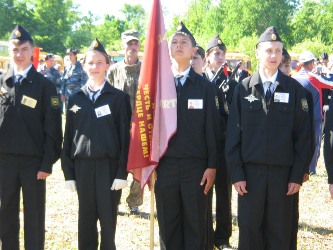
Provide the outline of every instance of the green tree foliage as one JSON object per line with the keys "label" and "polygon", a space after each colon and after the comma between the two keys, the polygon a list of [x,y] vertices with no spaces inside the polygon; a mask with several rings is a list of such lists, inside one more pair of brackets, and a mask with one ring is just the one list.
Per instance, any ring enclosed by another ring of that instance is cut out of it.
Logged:
{"label": "green tree foliage", "polygon": [[121,39],[120,35],[125,29],[125,21],[119,19],[114,16],[106,15],[104,18],[104,23],[96,27],[96,28],[93,32],[94,36],[98,38],[101,42],[103,44],[104,44],[107,50],[111,50],[116,51],[121,49]]}
{"label": "green tree foliage", "polygon": [[32,29],[34,32],[34,37],[36,45],[43,48],[44,51],[63,54],[65,50],[65,46],[64,42],[70,33],[72,23],[78,19],[76,17],[78,13],[75,10],[71,9],[72,5],[72,1],[70,0],[66,1],[62,0],[35,0],[34,2],[35,8],[33,9],[34,13],[32,21],[34,28]]}
{"label": "green tree foliage", "polygon": [[[269,26],[276,26],[287,48],[290,52],[299,52],[306,48],[311,50],[318,56],[323,50],[332,53],[333,38],[332,34],[333,26],[333,0],[327,0],[223,0],[191,0],[188,9],[183,15],[174,17],[171,27],[167,27],[169,35],[174,32],[180,20],[189,28],[200,45],[205,48],[208,42],[214,35],[219,34],[229,50],[235,50],[250,55],[253,61],[252,66],[256,68],[255,45],[259,35]],[[141,34],[141,43],[144,44],[144,35],[146,31],[147,15],[141,5],[133,5],[125,4],[121,12],[122,16],[105,15],[102,19],[90,12],[84,16],[78,11],[78,7],[73,4],[72,0],[0,0],[0,40],[7,40],[15,24],[22,24],[32,35],[37,45],[45,51],[64,55],[66,47],[74,47],[84,52],[96,36],[103,43],[107,50],[122,50],[120,34],[127,29],[137,29]]]}
{"label": "green tree foliage", "polygon": [[333,31],[333,1],[329,0],[313,1],[315,0],[305,0],[302,6],[296,14],[292,23],[293,29],[293,34],[294,44],[301,43],[305,40],[310,39],[310,40],[315,39],[327,45],[333,44],[332,29]]}
{"label": "green tree foliage", "polygon": [[31,34],[37,46],[41,47],[44,51],[56,53],[64,53],[65,49],[64,43],[69,35],[73,24],[77,21],[78,12],[76,10],[71,0],[47,0],[49,1],[41,0],[0,0],[1,7],[0,10],[0,17],[1,23],[7,25],[1,25],[0,32],[3,35],[2,40],[7,40],[12,30],[17,23],[25,27]]}
{"label": "green tree foliage", "polygon": [[145,23],[146,25],[147,16],[144,9],[141,5],[136,5],[124,4],[124,8],[120,11],[124,14],[125,18],[125,30],[129,29],[133,29],[139,31],[140,34],[143,34],[145,30],[146,26]]}

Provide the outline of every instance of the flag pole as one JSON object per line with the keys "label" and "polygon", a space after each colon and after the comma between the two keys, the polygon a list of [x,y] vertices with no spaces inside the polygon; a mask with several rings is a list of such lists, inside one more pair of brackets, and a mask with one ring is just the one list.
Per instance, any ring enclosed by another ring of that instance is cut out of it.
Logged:
{"label": "flag pole", "polygon": [[154,195],[155,197],[154,191],[155,173],[155,171],[153,171],[151,175],[151,181],[150,179],[151,187],[151,199],[150,216],[150,249],[153,250],[154,250],[154,215],[155,211]]}

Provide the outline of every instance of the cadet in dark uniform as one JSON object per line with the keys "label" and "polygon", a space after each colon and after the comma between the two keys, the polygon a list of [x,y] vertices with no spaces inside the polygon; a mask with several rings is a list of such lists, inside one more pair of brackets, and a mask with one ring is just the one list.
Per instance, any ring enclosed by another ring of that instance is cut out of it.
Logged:
{"label": "cadet in dark uniform", "polygon": [[24,203],[24,228],[25,250],[39,250],[44,249],[46,184],[45,179],[52,173],[52,165],[56,162],[60,155],[62,139],[61,122],[61,116],[56,89],[52,82],[36,71],[31,62],[33,51],[33,41],[29,33],[22,26],[16,26],[9,39],[9,52],[12,63],[12,67],[0,77],[0,205],[0,237],[2,244],[2,250],[19,250],[19,229],[20,193],[22,189]]}
{"label": "cadet in dark uniform", "polygon": [[233,184],[238,194],[239,250],[288,250],[290,246],[293,208],[293,195],[299,191],[304,175],[307,171],[309,160],[306,156],[310,155],[311,135],[309,109],[304,89],[297,81],[277,70],[282,57],[283,44],[274,26],[269,28],[260,36],[257,46],[256,55],[259,61],[259,71],[252,76],[243,80],[235,89],[228,121],[226,143],[226,156],[229,173]]}
{"label": "cadet in dark uniform", "polygon": [[[299,214],[299,192],[298,192],[294,194],[293,205],[293,217],[291,237],[291,242],[289,250],[296,250],[297,248],[297,236],[298,232]],[[308,101],[310,121],[311,126],[311,152],[308,156],[308,160],[309,160],[307,164],[309,166],[311,162],[315,148],[314,126],[313,119],[313,98],[311,92],[305,88],[304,88],[306,95],[307,101]],[[290,75],[291,67],[291,58],[289,54],[285,48],[283,48],[282,57],[282,59],[279,66],[279,70],[284,74],[289,76]],[[304,174],[303,179],[303,183],[307,181],[308,181],[309,177],[309,171],[308,171]]]}
{"label": "cadet in dark uniform", "polygon": [[176,32],[172,36],[170,42],[170,51],[173,63],[172,67],[175,77],[175,81],[178,94],[177,101],[177,131],[169,141],[168,148],[164,156],[160,161],[157,168],[156,195],[157,214],[159,227],[161,249],[180,250],[201,250],[205,248],[205,244],[207,221],[207,208],[208,202],[207,195],[213,183],[218,162],[218,143],[219,131],[218,102],[214,86],[194,71],[190,66],[190,61],[196,50],[194,37],[181,22]]}
{"label": "cadet in dark uniform", "polygon": [[98,245],[97,223],[98,219],[101,226],[101,238],[100,249],[116,250],[115,237],[118,207],[121,195],[121,189],[127,186],[127,173],[126,169],[128,152],[131,109],[129,95],[111,86],[105,79],[105,74],[109,67],[109,58],[102,44],[96,38],[89,48],[84,60],[84,67],[89,77],[87,83],[81,90],[69,97],[68,107],[66,114],[66,124],[63,150],[61,160],[67,188],[73,191],[77,189],[79,204],[79,228],[78,232],[79,249],[97,249]]}
{"label": "cadet in dark uniform", "polygon": [[[223,88],[219,86],[224,82],[228,81],[228,78],[231,73],[227,71],[225,55],[226,51],[226,47],[218,35],[215,35],[209,42],[206,49],[206,58],[207,64],[205,72],[209,79],[216,87],[218,94],[220,108],[219,106],[220,120],[220,133],[219,144],[220,148],[219,155],[219,166],[217,169],[215,181],[216,205],[216,227],[214,233],[212,215],[209,215],[208,225],[208,229],[213,236],[214,240],[207,249],[208,249],[214,245],[220,250],[227,249],[231,249],[229,242],[232,232],[231,196],[232,185],[227,173],[227,169],[225,155],[225,139],[226,125],[228,118],[228,110],[231,103],[233,91],[237,83],[235,80],[231,79],[227,87]],[[212,194],[210,194],[210,200],[209,205],[210,213],[212,213]],[[216,74],[219,74],[217,78]]]}
{"label": "cadet in dark uniform", "polygon": [[333,199],[333,142],[333,98],[333,94],[330,99],[328,112],[327,110],[326,115],[326,122],[324,130],[324,156],[325,164],[328,176],[329,191],[330,193],[331,198]]}

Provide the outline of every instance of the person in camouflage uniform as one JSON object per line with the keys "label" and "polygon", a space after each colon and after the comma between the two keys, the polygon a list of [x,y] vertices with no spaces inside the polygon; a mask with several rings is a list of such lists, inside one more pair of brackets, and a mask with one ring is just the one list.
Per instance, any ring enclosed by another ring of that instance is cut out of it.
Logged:
{"label": "person in camouflage uniform", "polygon": [[[135,100],[138,84],[139,75],[140,75],[141,62],[138,57],[138,54],[140,47],[139,33],[134,30],[128,30],[123,32],[121,36],[122,40],[122,47],[125,51],[125,56],[124,60],[112,65],[108,72],[108,78],[112,86],[125,92],[130,95],[130,102],[132,111],[134,110]],[[131,214],[139,214],[139,206],[143,204],[143,192],[141,189],[140,183],[134,180],[132,181],[130,188],[130,192],[126,200],[128,204]]]}
{"label": "person in camouflage uniform", "polygon": [[[57,90],[57,93],[59,97],[59,100],[61,97],[60,93],[61,87],[61,76],[58,70],[54,68],[55,63],[54,56],[53,54],[47,54],[45,58],[45,63],[40,70],[40,73],[53,82]],[[60,102],[60,110],[62,110],[63,109],[62,102]]]}
{"label": "person in camouflage uniform", "polygon": [[67,108],[68,97],[73,93],[79,90],[85,84],[87,80],[87,76],[85,72],[82,67],[81,63],[77,60],[77,55],[79,51],[76,49],[68,49],[67,51],[67,55],[69,55],[70,63],[65,68],[65,70],[61,79],[61,99],[63,103],[64,101],[66,105],[65,107]]}

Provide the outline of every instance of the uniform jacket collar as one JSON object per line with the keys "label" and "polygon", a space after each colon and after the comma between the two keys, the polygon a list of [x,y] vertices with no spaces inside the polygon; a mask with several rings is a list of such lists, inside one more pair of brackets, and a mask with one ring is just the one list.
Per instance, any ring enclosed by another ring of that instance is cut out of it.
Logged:
{"label": "uniform jacket collar", "polygon": [[[26,78],[25,78],[21,81],[27,81],[31,83],[34,78],[38,73],[34,66],[32,66],[28,72]],[[13,84],[14,80],[14,69],[11,67],[7,72],[4,78],[4,80],[6,83],[10,83]]]}
{"label": "uniform jacket collar", "polygon": [[[108,92],[111,93],[115,93],[116,91],[116,90],[106,79],[103,89],[101,91],[101,96],[104,93]],[[81,90],[84,94],[88,96],[88,92],[87,87],[88,89],[87,85],[84,85],[81,89]]]}
{"label": "uniform jacket collar", "polygon": [[[288,89],[287,88],[287,76],[283,74],[280,70],[278,70],[278,74],[276,80],[276,89],[279,86],[284,90]],[[259,87],[256,85],[260,84],[260,86],[262,86],[262,82],[258,71],[254,73],[250,80],[249,86],[250,88],[257,87]]]}
{"label": "uniform jacket collar", "polygon": [[188,80],[189,78],[191,82],[194,83],[196,79],[199,75],[195,72],[193,68],[191,66],[188,76]]}

